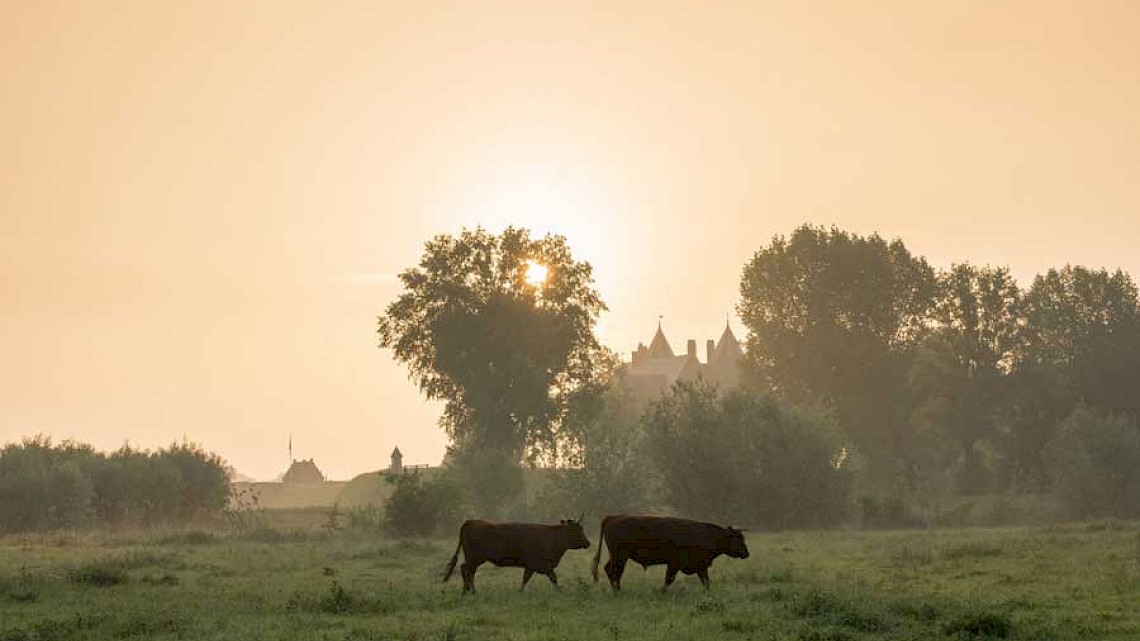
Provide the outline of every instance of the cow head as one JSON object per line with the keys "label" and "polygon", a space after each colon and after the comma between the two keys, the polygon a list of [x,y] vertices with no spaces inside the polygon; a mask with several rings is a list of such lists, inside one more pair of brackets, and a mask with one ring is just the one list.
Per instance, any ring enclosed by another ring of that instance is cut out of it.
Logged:
{"label": "cow head", "polygon": [[727,528],[728,536],[723,539],[722,551],[729,556],[736,558],[743,559],[748,558],[750,554],[744,539],[742,530],[737,529],[730,526]]}
{"label": "cow head", "polygon": [[574,520],[565,519],[560,521],[565,537],[565,542],[567,549],[585,549],[590,547],[590,543],[586,536],[584,531],[580,524],[581,518]]}

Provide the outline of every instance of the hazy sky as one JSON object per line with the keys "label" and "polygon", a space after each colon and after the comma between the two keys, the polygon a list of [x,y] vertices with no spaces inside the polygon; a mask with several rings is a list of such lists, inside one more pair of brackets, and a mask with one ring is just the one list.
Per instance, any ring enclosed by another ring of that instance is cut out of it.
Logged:
{"label": "hazy sky", "polygon": [[375,319],[398,292],[393,274],[416,262],[429,236],[480,224],[497,231],[509,223],[566,234],[578,257],[591,261],[609,310],[600,323],[603,342],[624,353],[651,337],[660,314],[675,349],[718,336],[736,299],[740,270],[755,250],[804,221],[897,238],[941,268],[960,260],[1009,266],[1025,286],[1037,271],[1070,263],[1140,272],[1140,8],[1136,1],[650,2],[156,2],[0,1],[0,444],[40,432],[113,450],[124,443],[155,448],[187,435],[257,479],[282,473],[290,433],[296,457],[312,458],[333,479],[381,468],[397,444],[408,462],[438,462],[445,444],[436,416],[388,353],[376,348]]}

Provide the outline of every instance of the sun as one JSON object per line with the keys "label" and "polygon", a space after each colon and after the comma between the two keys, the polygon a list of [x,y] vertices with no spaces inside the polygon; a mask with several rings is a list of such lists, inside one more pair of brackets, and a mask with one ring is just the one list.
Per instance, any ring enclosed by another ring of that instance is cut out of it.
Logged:
{"label": "sun", "polygon": [[534,260],[526,260],[526,268],[525,279],[527,283],[535,287],[541,287],[546,281],[548,272],[548,268],[544,265]]}

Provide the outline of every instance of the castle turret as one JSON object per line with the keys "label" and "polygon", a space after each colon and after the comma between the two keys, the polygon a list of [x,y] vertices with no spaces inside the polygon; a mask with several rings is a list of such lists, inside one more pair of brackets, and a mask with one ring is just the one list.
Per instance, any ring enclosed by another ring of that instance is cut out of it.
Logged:
{"label": "castle turret", "polygon": [[657,330],[649,346],[647,356],[651,358],[664,358],[673,357],[674,353],[665,336],[659,322]]}

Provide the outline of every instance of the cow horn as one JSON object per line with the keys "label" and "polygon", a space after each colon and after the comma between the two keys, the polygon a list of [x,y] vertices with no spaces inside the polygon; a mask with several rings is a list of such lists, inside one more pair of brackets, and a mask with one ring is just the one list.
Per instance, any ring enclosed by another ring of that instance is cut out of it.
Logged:
{"label": "cow horn", "polygon": [[580,524],[582,520],[584,517],[584,509],[580,514],[579,518],[574,522]]}

